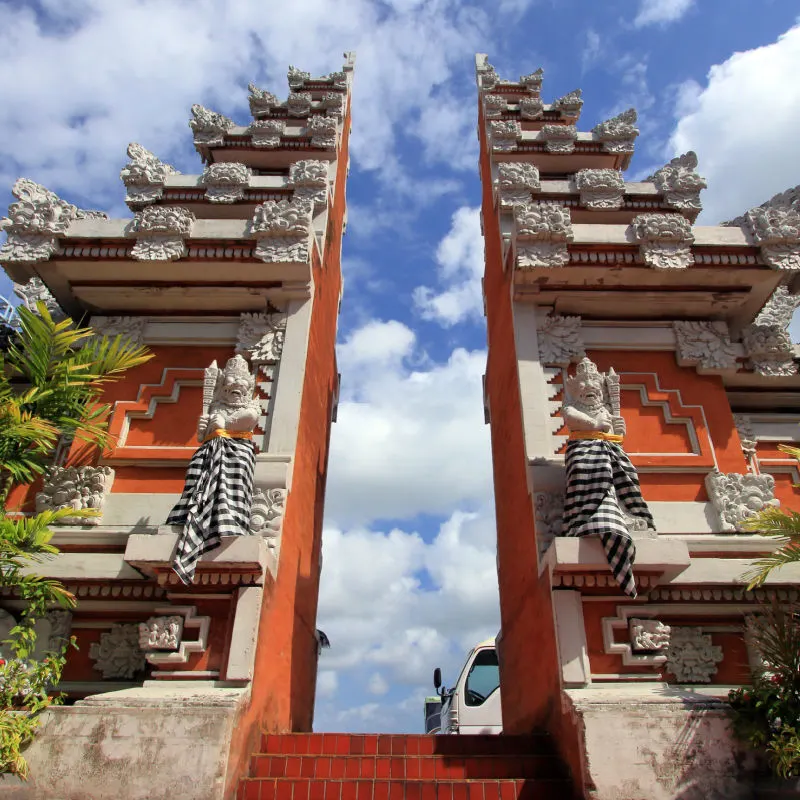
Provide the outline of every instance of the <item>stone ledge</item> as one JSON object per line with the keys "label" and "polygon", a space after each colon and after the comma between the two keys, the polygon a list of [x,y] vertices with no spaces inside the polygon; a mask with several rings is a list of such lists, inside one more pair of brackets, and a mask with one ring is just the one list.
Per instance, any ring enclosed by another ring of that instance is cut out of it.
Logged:
{"label": "stone ledge", "polygon": [[49,578],[55,578],[62,581],[69,580],[116,581],[143,581],[142,575],[128,564],[122,553],[82,553],[60,553],[52,558],[23,569],[23,574],[34,574]]}

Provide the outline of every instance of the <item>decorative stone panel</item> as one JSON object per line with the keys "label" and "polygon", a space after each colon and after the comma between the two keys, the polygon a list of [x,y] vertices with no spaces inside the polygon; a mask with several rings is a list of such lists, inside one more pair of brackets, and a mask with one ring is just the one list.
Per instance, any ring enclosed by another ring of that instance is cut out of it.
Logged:
{"label": "decorative stone panel", "polygon": [[553,108],[559,111],[565,116],[570,118],[579,116],[583,105],[582,94],[582,89],[577,89],[555,100],[552,105]]}
{"label": "decorative stone panel", "polygon": [[635,241],[639,242],[641,255],[647,265],[657,269],[685,269],[694,263],[690,245],[694,242],[694,236],[689,222],[679,214],[643,214],[635,217],[630,225]]}
{"label": "decorative stone panel", "polygon": [[524,97],[519,100],[520,115],[522,119],[529,120],[538,120],[543,116],[544,110],[544,105],[540,98],[536,97]]}
{"label": "decorative stone panel", "polygon": [[734,414],[733,417],[735,426],[740,439],[741,447],[744,454],[748,460],[753,458],[756,455],[757,441],[750,417],[744,414]]}
{"label": "decorative stone panel", "polygon": [[[70,509],[79,510],[92,509],[102,512],[106,497],[110,492],[115,476],[114,470],[107,466],[67,466],[52,466],[45,472],[42,490],[36,493],[35,504],[36,512]],[[61,520],[59,524],[97,525],[101,523],[101,516],[83,519],[75,517],[67,517]]]}
{"label": "decorative stone panel", "polygon": [[620,171],[612,169],[584,169],[577,172],[575,176],[575,182],[580,194],[580,203],[591,210],[615,210],[622,207],[624,199],[625,183]]}
{"label": "decorative stone panel", "polygon": [[535,492],[534,497],[534,509],[535,527],[540,554],[544,553],[549,547],[553,539],[562,534],[562,525],[564,501],[564,494],[556,492]]}
{"label": "decorative stone panel", "polygon": [[287,79],[290,89],[295,90],[301,88],[307,81],[311,80],[311,76],[309,72],[303,71],[291,65],[290,64],[287,74]]}
{"label": "decorative stone panel", "polygon": [[567,244],[574,239],[569,209],[553,203],[543,203],[514,207],[515,221],[514,225],[518,266],[525,268],[563,266],[568,263],[569,257]]}
{"label": "decorative stone panel", "polygon": [[139,635],[139,646],[142,651],[157,650],[177,651],[181,641],[183,629],[183,617],[178,615],[151,617],[144,623],[140,623],[138,627]]}
{"label": "decorative stone panel", "polygon": [[501,162],[498,166],[498,176],[496,180],[496,185],[501,208],[511,209],[516,205],[527,205],[531,200],[531,193],[540,191],[541,186],[538,168],[533,164],[522,162]]}
{"label": "decorative stone panel", "polygon": [[148,206],[137,213],[125,235],[136,237],[136,242],[131,252],[133,258],[140,261],[168,261],[178,259],[185,255],[187,250],[185,241],[191,234],[196,217],[189,209],[176,206]]}
{"label": "decorative stone panel", "polygon": [[244,163],[230,162],[220,162],[206,166],[201,179],[206,188],[206,199],[213,203],[232,203],[242,200],[252,174],[251,170]]}
{"label": "decorative stone panel", "polygon": [[601,142],[605,151],[613,153],[632,153],[634,149],[634,142],[640,131],[634,126],[638,118],[636,110],[632,108],[595,126],[592,130],[595,140]]}
{"label": "decorative stone panel", "polygon": [[337,122],[334,117],[322,116],[314,116],[309,119],[308,126],[308,131],[311,137],[311,145],[315,148],[329,150],[335,150],[337,141]]}
{"label": "decorative stone panel", "polygon": [[709,683],[717,671],[717,664],[722,661],[723,655],[721,647],[713,645],[711,636],[703,634],[701,628],[691,627],[672,627],[667,653],[666,670],[673,674],[679,683]]}
{"label": "decorative stone panel", "polygon": [[91,326],[97,335],[111,338],[121,336],[133,344],[140,346],[144,340],[144,330],[148,321],[143,317],[123,316],[94,316],[91,321]]}
{"label": "decorative stone panel", "polygon": [[520,123],[516,121],[491,121],[489,124],[490,139],[492,150],[497,151],[510,151],[516,149],[518,141],[521,139],[522,131]]}
{"label": "decorative stone panel", "polygon": [[686,210],[697,211],[701,210],[700,191],[707,187],[707,183],[696,171],[698,160],[696,155],[692,150],[673,159],[650,176],[646,180],[654,183],[657,189],[662,195],[666,204],[681,211]]}
{"label": "decorative stone panel", "polygon": [[566,368],[574,359],[585,357],[585,349],[581,334],[581,316],[564,316],[553,314],[548,315],[537,319],[537,334],[540,360],[543,364],[560,366]]}
{"label": "decorative stone panel", "polygon": [[324,206],[327,201],[328,173],[328,162],[317,160],[302,160],[293,163],[290,167],[288,184],[293,190],[294,199],[302,199],[311,203]]}
{"label": "decorative stone panel", "polygon": [[345,96],[338,92],[328,92],[324,94],[320,104],[320,108],[324,109],[327,116],[333,117],[339,121],[343,120],[345,109]]}
{"label": "decorative stone panel", "polygon": [[530,92],[538,95],[541,91],[544,75],[544,70],[540,68],[535,71],[527,75],[520,76],[519,83],[525,87]]}
{"label": "decorative stone panel", "polygon": [[498,95],[487,94],[483,96],[484,112],[485,119],[498,119],[507,111],[507,102],[504,96]]}
{"label": "decorative stone panel", "polygon": [[275,551],[279,549],[282,524],[285,508],[287,493],[286,489],[280,488],[266,488],[256,487],[251,508],[250,527],[251,534],[263,536],[270,550]]}
{"label": "decorative stone panel", "polygon": [[257,240],[255,256],[268,263],[308,263],[309,252],[311,217],[311,204],[302,198],[290,201],[268,201],[256,207],[250,228],[252,234]]}
{"label": "decorative stone panel", "polygon": [[247,132],[251,137],[251,142],[254,147],[274,148],[280,147],[281,139],[285,132],[285,121],[277,119],[271,119],[269,120],[259,120],[253,123],[248,127]]}
{"label": "decorative stone panel", "polygon": [[630,618],[629,623],[629,634],[632,653],[658,653],[666,650],[670,645],[671,628],[655,619]]}
{"label": "decorative stone panel", "polygon": [[539,140],[544,141],[546,151],[552,153],[573,153],[578,134],[577,129],[574,125],[547,124],[542,126],[539,135]]}
{"label": "decorative stone panel", "polygon": [[59,321],[65,319],[66,315],[60,307],[41,279],[37,277],[32,277],[24,284],[13,284],[13,291],[21,300],[26,309],[38,315],[38,310],[37,303],[43,302],[46,308],[54,320]]}
{"label": "decorative stone panel", "polygon": [[219,113],[210,110],[199,104],[191,106],[192,119],[188,122],[194,134],[194,144],[199,145],[213,146],[222,144],[226,133],[234,126],[233,120]]}
{"label": "decorative stone panel", "polygon": [[145,669],[145,655],[139,645],[139,626],[135,624],[114,624],[109,632],[101,633],[99,643],[91,643],[89,651],[89,658],[96,663],[94,668],[102,673],[104,679],[131,679]]}
{"label": "decorative stone panel", "polygon": [[308,92],[291,92],[286,102],[287,113],[289,117],[293,117],[300,118],[309,116],[312,106],[312,95]]}
{"label": "decorative stone panel", "polygon": [[752,209],[745,214],[745,222],[755,243],[759,245],[762,257],[766,263],[776,269],[796,271],[800,269],[800,211],[790,207],[762,207]]}
{"label": "decorative stone panel", "polygon": [[277,96],[267,91],[260,89],[252,83],[248,84],[249,96],[249,104],[252,116],[255,120],[269,115],[273,108],[280,105],[280,101]]}
{"label": "decorative stone panel", "polygon": [[752,324],[743,329],[743,342],[746,352],[749,357],[748,366],[759,374],[771,376],[786,376],[796,374],[797,368],[794,362],[794,349],[788,332],[788,328],[795,310],[800,304],[800,295],[792,294],[784,284],[775,290]]}
{"label": "decorative stone panel", "polygon": [[775,481],[773,476],[765,473],[761,474],[723,473],[718,470],[706,474],[705,484],[713,507],[717,513],[720,530],[724,532],[740,532],[742,522],[768,507],[776,507],[781,504],[774,496]]}
{"label": "decorative stone panel", "polygon": [[235,352],[246,358],[253,364],[276,363],[280,361],[284,343],[287,320],[286,313],[276,312],[251,313],[245,312],[240,315],[240,321]]}
{"label": "decorative stone panel", "polygon": [[738,348],[731,342],[727,323],[723,321],[673,321],[673,328],[676,337],[677,347],[676,355],[679,366],[697,367],[700,374],[704,374],[737,369]]}
{"label": "decorative stone panel", "polygon": [[[197,616],[197,606],[170,606],[155,609],[157,616],[138,626],[139,644],[144,653],[147,662],[154,665],[176,665],[187,664],[192,653],[202,653],[207,649],[211,617],[205,616]],[[197,639],[187,639],[185,635],[188,629],[197,629]]]}
{"label": "decorative stone panel", "polygon": [[127,152],[130,162],[121,170],[120,177],[126,187],[126,195],[125,202],[134,211],[141,207],[155,202],[162,198],[165,179],[171,174],[180,174],[176,169],[160,160],[152,153],[137,143],[133,142],[128,145]]}

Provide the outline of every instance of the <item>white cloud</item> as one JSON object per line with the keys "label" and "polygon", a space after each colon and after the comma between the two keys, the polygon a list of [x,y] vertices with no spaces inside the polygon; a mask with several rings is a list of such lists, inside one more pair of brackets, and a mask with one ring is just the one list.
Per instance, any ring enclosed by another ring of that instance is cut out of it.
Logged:
{"label": "white cloud", "polygon": [[585,72],[599,60],[601,53],[601,37],[596,31],[590,28],[586,31],[585,44],[581,56],[581,73]]}
{"label": "white cloud", "polygon": [[681,19],[693,5],[694,0],[642,0],[638,13],[634,21],[634,26],[639,28],[654,24],[665,25]]}
{"label": "white cloud", "polygon": [[376,672],[371,676],[368,684],[367,685],[367,691],[371,694],[379,696],[385,695],[389,690],[389,684],[381,674]]}
{"label": "white cloud", "polygon": [[[678,120],[669,141],[669,156],[695,149],[699,159],[699,172],[708,180],[708,188],[703,194],[704,211],[700,223],[711,224],[736,216],[798,182],[800,171],[800,152],[797,147],[797,131],[800,127],[800,84],[786,78],[800,71],[800,26],[795,26],[769,45],[734,54],[723,63],[711,67],[705,87],[692,82],[685,84],[678,94]],[[768,117],[751,112],[762,108]]]}
{"label": "white cloud", "polygon": [[317,682],[317,697],[322,698],[331,698],[336,695],[338,688],[338,676],[335,671],[322,669],[318,671]]}

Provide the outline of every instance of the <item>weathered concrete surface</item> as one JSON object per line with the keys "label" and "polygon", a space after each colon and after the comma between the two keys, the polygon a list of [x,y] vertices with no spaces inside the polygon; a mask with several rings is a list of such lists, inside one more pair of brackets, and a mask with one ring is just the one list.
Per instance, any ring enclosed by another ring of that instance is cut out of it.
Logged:
{"label": "weathered concrete surface", "polygon": [[149,686],[93,696],[70,707],[59,707],[46,712],[37,738],[25,753],[31,771],[27,783],[8,776],[0,777],[0,797],[4,800],[172,800],[179,798],[198,800],[223,800],[232,731],[248,699],[248,690],[182,683],[163,686]]}
{"label": "weathered concrete surface", "polygon": [[615,689],[595,688],[567,690],[566,694],[583,735],[588,797],[597,800],[748,800],[754,796],[753,778],[754,760],[739,747],[731,735],[725,704],[715,699],[688,691],[666,687],[650,690],[638,686]]}

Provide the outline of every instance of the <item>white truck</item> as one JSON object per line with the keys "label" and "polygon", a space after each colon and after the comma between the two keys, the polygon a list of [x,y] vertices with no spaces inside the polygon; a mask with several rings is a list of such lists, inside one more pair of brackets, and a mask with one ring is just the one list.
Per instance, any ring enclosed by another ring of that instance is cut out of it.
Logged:
{"label": "white truck", "polygon": [[501,702],[499,679],[499,666],[496,639],[488,639],[474,646],[470,652],[455,685],[448,690],[442,686],[441,670],[437,667],[433,674],[434,685],[441,700],[441,706],[438,724],[435,715],[426,708],[426,732],[436,734],[498,734],[502,732]]}

